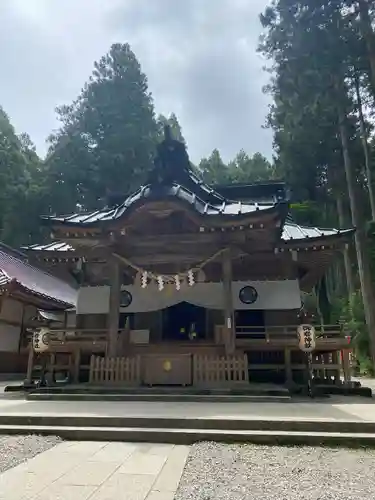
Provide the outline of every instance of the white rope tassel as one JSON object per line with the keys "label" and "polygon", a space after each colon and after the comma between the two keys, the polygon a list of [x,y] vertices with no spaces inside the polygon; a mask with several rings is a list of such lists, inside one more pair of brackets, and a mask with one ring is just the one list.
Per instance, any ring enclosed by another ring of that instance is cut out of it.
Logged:
{"label": "white rope tassel", "polygon": [[147,271],[146,271],[142,273],[141,280],[141,286],[142,288],[146,288],[147,286],[148,279],[148,275]]}
{"label": "white rope tassel", "polygon": [[158,276],[157,280],[158,286],[159,291],[162,291],[164,288],[164,283],[163,278],[162,276]]}
{"label": "white rope tassel", "polygon": [[193,286],[195,282],[194,281],[194,275],[192,270],[189,270],[188,273],[188,282],[189,286]]}
{"label": "white rope tassel", "polygon": [[175,275],[174,280],[175,278],[175,283],[176,289],[178,292],[181,288],[181,283],[179,275]]}

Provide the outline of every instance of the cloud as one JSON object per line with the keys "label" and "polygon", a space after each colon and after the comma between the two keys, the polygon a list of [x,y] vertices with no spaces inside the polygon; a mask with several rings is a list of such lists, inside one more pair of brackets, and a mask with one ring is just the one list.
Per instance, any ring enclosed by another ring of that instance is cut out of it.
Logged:
{"label": "cloud", "polygon": [[262,70],[263,61],[256,52],[257,43],[261,28],[258,17],[267,4],[267,0],[180,0],[65,0],[4,0],[0,5],[0,12],[3,27],[0,33],[0,42],[5,47],[0,56],[2,75],[0,82],[1,103],[9,114],[18,131],[28,131],[40,151],[45,151],[44,138],[57,126],[54,108],[61,103],[68,103],[75,98],[91,72],[93,61],[100,58],[114,41],[130,43],[148,77],[157,112],[177,114],[187,141],[192,159],[196,161],[218,147],[226,159],[231,158],[242,148],[251,153],[258,151],[271,156],[271,132],[262,129],[267,111],[268,100],[261,90],[268,77]]}

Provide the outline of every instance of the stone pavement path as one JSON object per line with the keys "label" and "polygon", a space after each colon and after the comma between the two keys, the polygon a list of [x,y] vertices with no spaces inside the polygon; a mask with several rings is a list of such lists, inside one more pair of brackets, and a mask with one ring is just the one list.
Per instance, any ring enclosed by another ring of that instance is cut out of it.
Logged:
{"label": "stone pavement path", "polygon": [[114,442],[64,442],[24,463],[0,475],[0,500],[133,500],[173,500],[178,486],[189,451],[189,446],[177,446],[166,444],[157,444]]}

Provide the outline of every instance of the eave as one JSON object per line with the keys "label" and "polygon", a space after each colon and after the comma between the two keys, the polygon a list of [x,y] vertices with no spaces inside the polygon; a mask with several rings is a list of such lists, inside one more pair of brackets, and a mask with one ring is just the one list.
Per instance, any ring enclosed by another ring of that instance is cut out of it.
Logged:
{"label": "eave", "polygon": [[293,238],[285,239],[285,237],[282,238],[277,246],[279,251],[286,251],[290,250],[301,251],[310,249],[311,250],[323,250],[331,248],[340,248],[351,241],[355,232],[355,229],[335,230],[320,230],[317,228],[303,228],[306,229],[311,229],[322,233],[318,236],[299,238]]}
{"label": "eave", "polygon": [[48,310],[64,310],[72,307],[75,305],[48,296],[30,289],[13,279],[0,287],[0,294],[8,298],[12,298],[27,305],[32,305],[38,308],[42,308]]}

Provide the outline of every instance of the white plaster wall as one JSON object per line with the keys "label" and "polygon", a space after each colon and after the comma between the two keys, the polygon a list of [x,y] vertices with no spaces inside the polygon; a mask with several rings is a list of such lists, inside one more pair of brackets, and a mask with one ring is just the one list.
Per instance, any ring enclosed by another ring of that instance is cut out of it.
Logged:
{"label": "white plaster wall", "polygon": [[[198,283],[191,287],[185,286],[178,292],[171,286],[160,292],[155,284],[150,284],[147,288],[143,289],[138,285],[122,287],[131,293],[133,299],[131,305],[125,308],[119,308],[123,312],[144,312],[162,309],[183,301],[189,302],[196,305],[211,309],[223,309],[223,283]],[[297,309],[301,305],[299,285],[298,280],[286,280],[284,281],[259,281],[237,282],[232,283],[234,309],[240,309],[276,310]],[[106,286],[100,287],[82,287],[79,291],[78,297],[77,314],[103,314],[108,313],[110,288]],[[258,299],[254,304],[248,305],[242,303],[239,299],[239,291],[246,285],[254,286],[258,293]]]}
{"label": "white plaster wall", "polygon": [[0,323],[0,352],[18,352],[20,336],[21,327],[17,326],[9,325],[5,323]]}
{"label": "white plaster wall", "polygon": [[76,325],[76,312],[74,311],[70,312],[68,312],[66,316],[66,321],[67,319],[66,326],[69,327],[75,327]]}
{"label": "white plaster wall", "polygon": [[108,313],[109,309],[109,296],[110,290],[109,286],[99,286],[97,287],[82,287],[79,289],[77,303],[77,314],[104,314]]}
{"label": "white plaster wall", "polygon": [[[7,299],[3,302],[0,315],[0,351],[9,352],[18,352],[19,343],[23,310],[23,305],[19,302],[11,299]],[[1,321],[2,320],[9,321],[19,324],[19,326],[10,325]]]}
{"label": "white plaster wall", "polygon": [[19,302],[12,299],[5,299],[2,305],[0,315],[0,319],[9,320],[7,321],[17,322],[21,323],[22,319],[23,309],[23,305]]}

